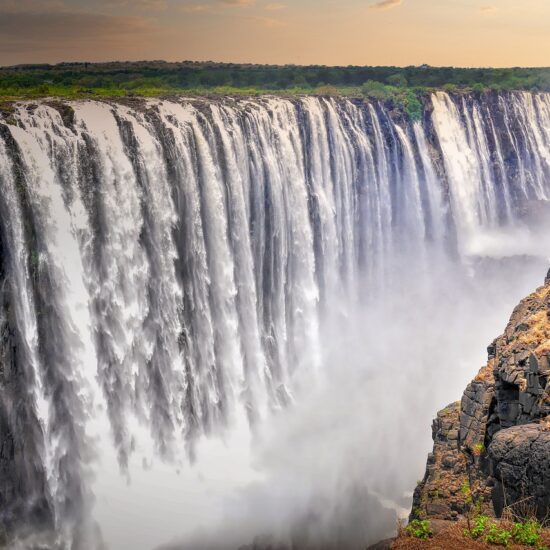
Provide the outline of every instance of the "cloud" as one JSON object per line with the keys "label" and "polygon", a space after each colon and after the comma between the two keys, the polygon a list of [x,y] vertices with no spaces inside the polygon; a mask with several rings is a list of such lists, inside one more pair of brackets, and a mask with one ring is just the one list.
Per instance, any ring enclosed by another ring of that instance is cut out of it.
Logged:
{"label": "cloud", "polygon": [[277,11],[286,8],[286,4],[280,3],[270,3],[264,6],[264,8],[265,10],[270,11]]}
{"label": "cloud", "polygon": [[93,8],[99,8],[101,9],[115,7],[124,7],[130,10],[160,10],[165,9],[168,5],[168,0],[96,0],[96,2],[90,4],[89,9],[78,9],[68,0],[0,0],[0,12],[21,12],[30,13],[71,12],[98,13]]}
{"label": "cloud", "polygon": [[212,6],[207,4],[186,4],[181,7],[181,11],[192,14],[195,13],[203,13],[212,11]]}
{"label": "cloud", "polygon": [[79,11],[40,11],[30,8],[30,2],[26,2],[28,11],[24,12],[0,8],[0,60],[11,63],[39,61],[44,54],[53,55],[63,60],[67,59],[67,52],[73,58],[79,57],[85,59],[92,53],[113,52],[119,49],[131,51],[138,35],[142,41],[145,34],[156,29],[147,18],[131,16],[115,16]]}
{"label": "cloud", "polygon": [[222,5],[232,7],[246,7],[251,6],[255,4],[255,0],[219,0]]}
{"label": "cloud", "polygon": [[0,37],[5,38],[30,40],[53,39],[59,41],[76,37],[85,38],[102,38],[113,33],[127,34],[141,32],[150,26],[148,20],[138,17],[113,16],[83,12],[41,12],[30,13],[4,12],[0,11]]}
{"label": "cloud", "polygon": [[62,11],[66,9],[65,3],[61,0],[2,0],[0,3],[0,13],[35,13],[39,12],[41,13],[55,11]]}
{"label": "cloud", "polygon": [[269,17],[259,16],[249,16],[245,18],[250,21],[254,22],[261,26],[265,28],[277,28],[285,25],[286,24],[278,19]]}
{"label": "cloud", "polygon": [[394,8],[402,4],[403,0],[381,0],[372,5],[371,4],[370,9],[379,10],[386,10]]}
{"label": "cloud", "polygon": [[481,13],[486,14],[493,14],[497,12],[498,10],[499,9],[495,6],[491,5],[485,5],[487,6],[482,6],[479,10]]}
{"label": "cloud", "polygon": [[153,11],[162,10],[166,9],[168,5],[166,0],[100,0],[100,4],[109,6],[122,6],[130,8],[128,9],[148,10]]}
{"label": "cloud", "polygon": [[[218,12],[226,8],[245,8],[254,6],[257,0],[226,0],[200,1],[185,3],[179,7],[180,11],[190,14],[198,14],[208,12]],[[156,1],[154,0],[144,0],[147,1]],[[123,1],[125,0],[118,0]]]}

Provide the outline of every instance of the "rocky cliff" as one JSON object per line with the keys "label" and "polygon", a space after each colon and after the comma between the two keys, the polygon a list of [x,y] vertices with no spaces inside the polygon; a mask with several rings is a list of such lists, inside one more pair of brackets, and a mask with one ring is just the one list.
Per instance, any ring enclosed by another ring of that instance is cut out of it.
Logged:
{"label": "rocky cliff", "polygon": [[415,489],[411,518],[459,519],[475,501],[486,514],[500,517],[505,507],[521,507],[537,514],[540,518],[547,517],[550,504],[550,270],[543,285],[527,297],[516,307],[504,332],[488,346],[488,362],[467,387],[460,402],[453,403],[438,413],[432,427],[434,447],[428,457],[425,476]]}

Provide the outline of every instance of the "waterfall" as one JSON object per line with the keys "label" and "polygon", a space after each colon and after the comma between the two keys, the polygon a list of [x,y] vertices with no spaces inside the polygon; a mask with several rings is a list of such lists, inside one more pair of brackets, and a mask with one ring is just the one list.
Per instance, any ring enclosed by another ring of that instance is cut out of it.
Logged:
{"label": "waterfall", "polygon": [[490,255],[496,237],[519,227],[523,236],[550,195],[550,95],[522,93],[452,96],[439,91],[426,100],[423,120],[414,122],[381,104],[330,98],[157,99],[118,101],[19,102],[0,122],[0,363],[4,372],[0,404],[1,435],[14,448],[1,459],[0,475],[12,479],[0,489],[0,521],[23,542],[33,528],[58,544],[72,540],[76,548],[101,548],[101,520],[96,517],[100,491],[117,477],[130,484],[157,460],[166,471],[188,470],[201,462],[200,446],[246,433],[250,445],[274,419],[290,415],[325,375],[331,339],[346,334],[358,311],[368,310],[403,289],[405,276],[436,283],[442,261],[460,271],[475,257]]}

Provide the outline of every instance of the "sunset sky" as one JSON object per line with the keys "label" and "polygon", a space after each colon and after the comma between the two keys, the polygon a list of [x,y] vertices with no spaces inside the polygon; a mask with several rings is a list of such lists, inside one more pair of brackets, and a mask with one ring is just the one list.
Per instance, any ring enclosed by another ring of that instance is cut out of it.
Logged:
{"label": "sunset sky", "polygon": [[550,66],[550,0],[113,0],[0,0],[0,65],[43,62],[159,59],[172,60],[204,60],[282,64],[371,65],[416,65],[420,64],[466,66]]}

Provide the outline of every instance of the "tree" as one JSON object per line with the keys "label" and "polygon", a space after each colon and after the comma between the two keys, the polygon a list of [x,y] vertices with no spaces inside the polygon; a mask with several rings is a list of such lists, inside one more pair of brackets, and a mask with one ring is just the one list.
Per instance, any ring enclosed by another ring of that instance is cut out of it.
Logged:
{"label": "tree", "polygon": [[409,85],[407,79],[403,73],[398,73],[390,76],[386,79],[387,83],[393,86],[399,87],[401,88],[405,88]]}

